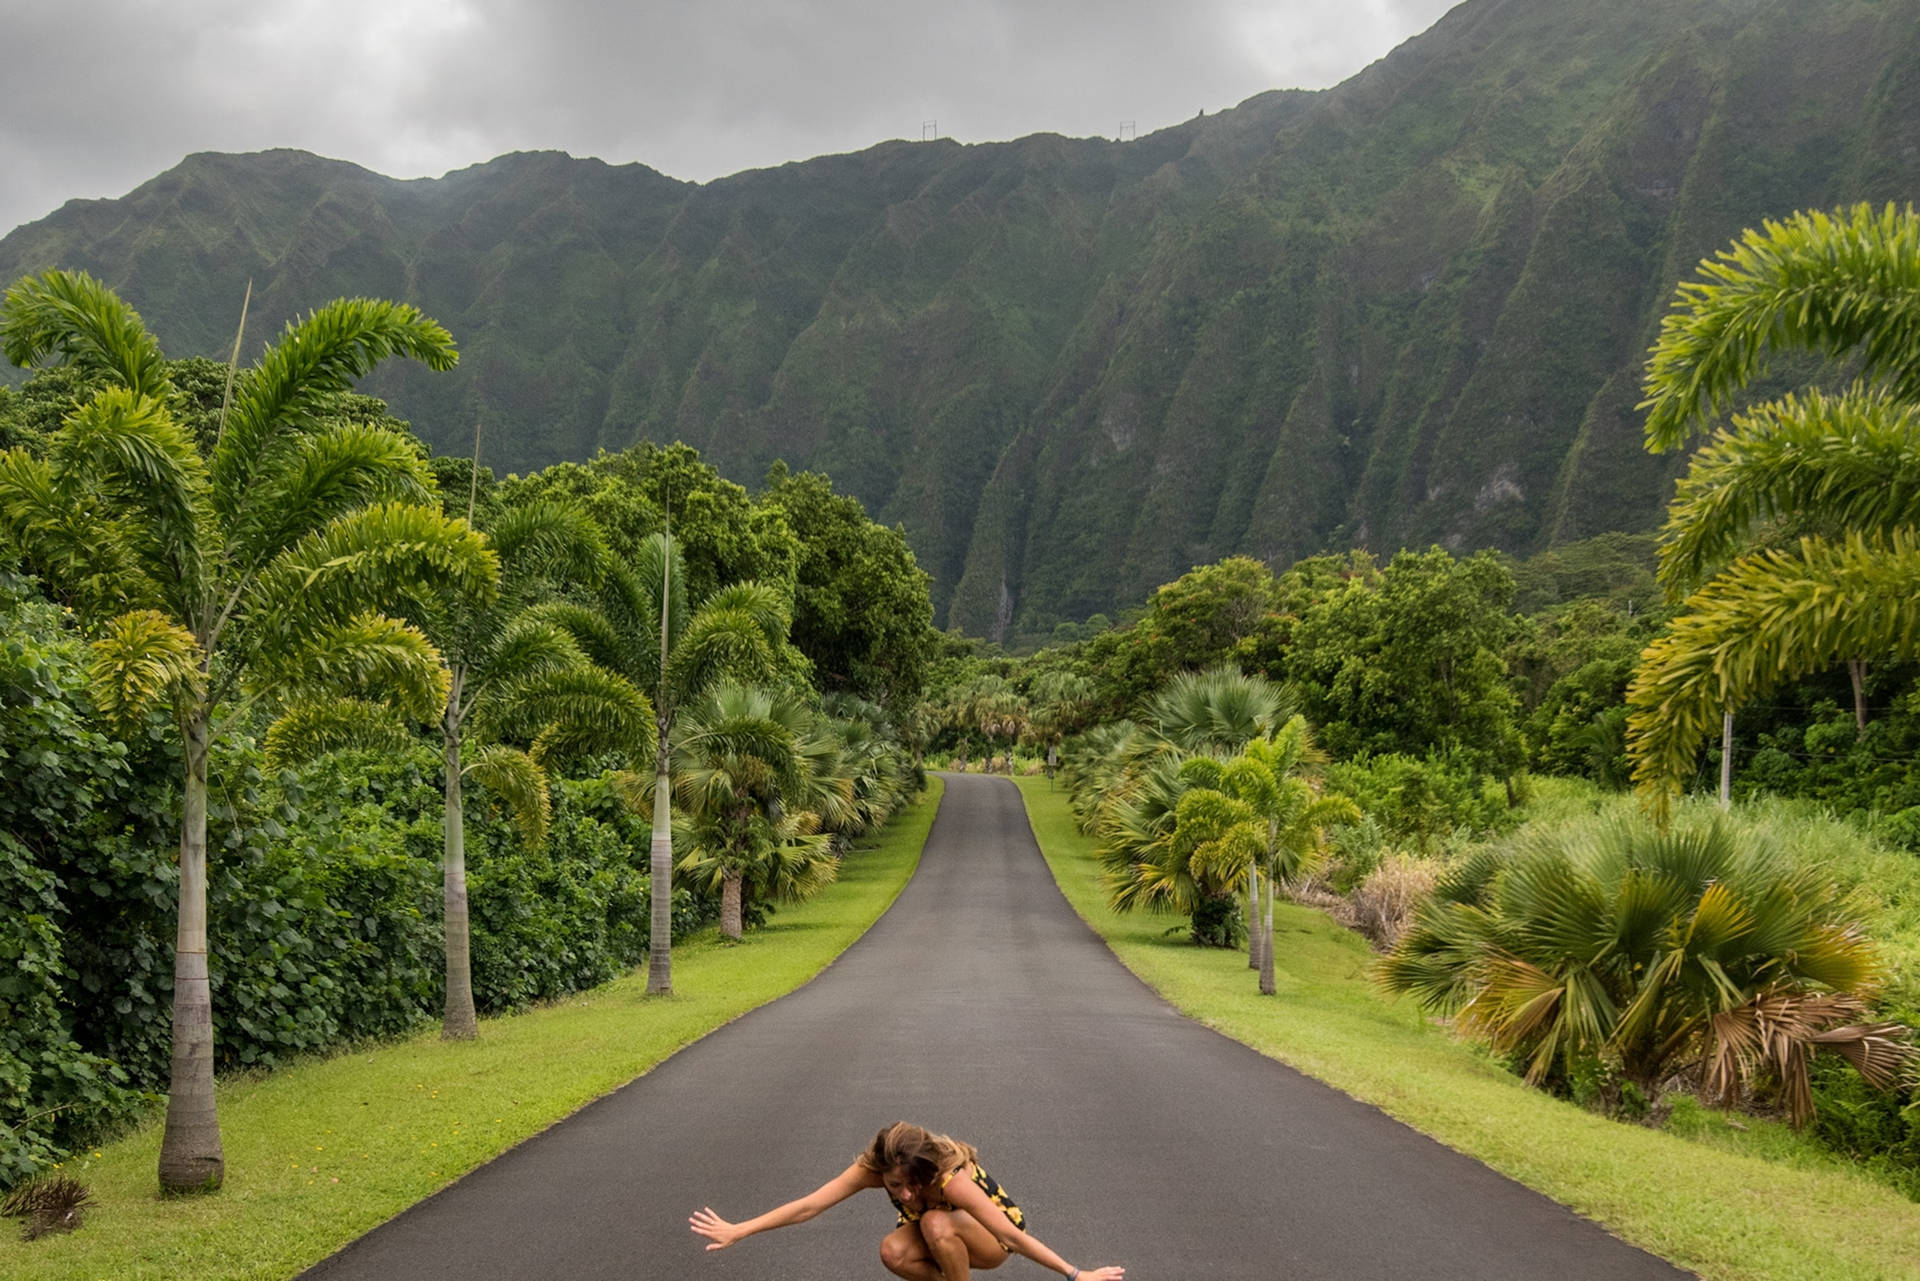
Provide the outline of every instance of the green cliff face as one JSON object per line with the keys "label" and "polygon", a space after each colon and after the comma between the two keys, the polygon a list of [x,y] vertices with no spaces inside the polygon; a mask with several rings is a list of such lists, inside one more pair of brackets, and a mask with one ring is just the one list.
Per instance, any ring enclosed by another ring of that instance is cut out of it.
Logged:
{"label": "green cliff face", "polygon": [[698,185],[557,154],[516,154],[436,180],[401,182],[299,152],[195,156],[121,200],[77,202],[0,240],[0,279],[56,264],[95,271],[137,305],[170,351],[225,354],[249,279],[255,317],[284,318],[343,292],[407,298],[450,327],[464,356],[453,377],[387,372],[369,384],[439,448],[463,453],[480,421],[494,468],[520,471],[644,439],[685,440],[731,476],[753,482],[775,458],[828,473],[880,520],[905,526],[945,621],[982,635],[1030,634],[1134,600],[1193,565],[1244,552],[1282,564],[1325,547],[1495,546],[1516,552],[1657,521],[1680,460],[1643,453],[1636,410],[1639,365],[1677,280],[1746,225],[1802,207],[1911,198],[1920,187],[1920,0],[1472,0],[1350,82],[1323,93],[1274,93],[1126,144],[1040,135],[1005,144],[893,143]]}

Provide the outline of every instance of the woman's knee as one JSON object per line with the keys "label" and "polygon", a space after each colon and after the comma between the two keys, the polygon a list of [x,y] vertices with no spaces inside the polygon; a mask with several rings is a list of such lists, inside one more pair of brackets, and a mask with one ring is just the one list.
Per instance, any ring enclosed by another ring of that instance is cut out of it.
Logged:
{"label": "woman's knee", "polygon": [[955,1216],[951,1211],[931,1210],[923,1214],[919,1222],[921,1233],[930,1247],[960,1237],[959,1226]]}
{"label": "woman's knee", "polygon": [[913,1242],[899,1232],[889,1234],[881,1240],[879,1253],[882,1264],[887,1270],[897,1272],[899,1268],[916,1261],[921,1252]]}

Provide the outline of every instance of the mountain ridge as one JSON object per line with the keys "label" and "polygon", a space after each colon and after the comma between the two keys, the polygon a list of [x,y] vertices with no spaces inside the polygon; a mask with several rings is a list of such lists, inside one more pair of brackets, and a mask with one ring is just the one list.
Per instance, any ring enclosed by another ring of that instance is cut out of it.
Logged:
{"label": "mountain ridge", "polygon": [[495,468],[517,471],[646,439],[682,439],[749,485],[776,459],[828,472],[879,519],[905,527],[946,621],[977,635],[1033,634],[1132,601],[1192,565],[1242,551],[1279,563],[1328,547],[1439,543],[1527,552],[1596,532],[1653,525],[1681,459],[1648,457],[1639,446],[1637,369],[1676,281],[1745,226],[1799,208],[1911,194],[1920,175],[1920,0],[1634,0],[1600,8],[1559,0],[1471,0],[1351,79],[1325,91],[1275,90],[1126,143],[1043,134],[984,144],[899,141],[696,183],[558,152],[514,153],[434,179],[399,180],[302,153],[198,154],[119,200],[74,202],[0,240],[0,275],[67,265],[99,274],[141,309],[170,351],[225,355],[249,277],[257,316],[287,317],[343,292],[408,298],[450,327],[464,354],[453,376],[393,369],[368,382],[439,449],[463,453],[479,420]]}

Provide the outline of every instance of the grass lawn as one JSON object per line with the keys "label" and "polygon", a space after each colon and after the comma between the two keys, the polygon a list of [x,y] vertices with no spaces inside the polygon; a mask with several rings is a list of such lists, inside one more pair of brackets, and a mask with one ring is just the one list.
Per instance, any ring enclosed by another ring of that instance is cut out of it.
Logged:
{"label": "grass lawn", "polygon": [[1386,998],[1367,977],[1372,954],[1365,942],[1317,912],[1291,907],[1276,912],[1278,996],[1262,999],[1242,953],[1197,948],[1164,933],[1175,917],[1117,916],[1107,909],[1090,840],[1076,832],[1064,792],[1032,777],[1019,781],[1034,830],[1058,883],[1079,914],[1106,939],[1121,961],[1186,1014],[1365,1102],[1607,1226],[1616,1235],[1715,1281],[1798,1281],[1920,1277],[1920,1206],[1821,1153],[1780,1126],[1743,1120],[1744,1131],[1697,1107],[1675,1117],[1688,1136],[1608,1120],[1525,1087],[1471,1046],[1428,1021],[1411,1002]]}
{"label": "grass lawn", "polygon": [[873,847],[848,854],[839,881],[809,904],[784,908],[735,947],[706,934],[674,949],[674,996],[646,998],[644,969],[598,989],[522,1014],[483,1021],[478,1041],[447,1045],[435,1032],[223,1083],[218,1093],[228,1174],[222,1191],[206,1197],[162,1201],[155,1192],[160,1125],[156,1122],[69,1165],[98,1199],[81,1232],[24,1244],[10,1229],[0,1234],[0,1277],[84,1281],[276,1279],[289,1277],[498,1154],[638,1075],[726,1022],[805,983],[854,942],[889,907],[912,874],[937,808],[942,784],[932,778],[927,795],[900,815]]}

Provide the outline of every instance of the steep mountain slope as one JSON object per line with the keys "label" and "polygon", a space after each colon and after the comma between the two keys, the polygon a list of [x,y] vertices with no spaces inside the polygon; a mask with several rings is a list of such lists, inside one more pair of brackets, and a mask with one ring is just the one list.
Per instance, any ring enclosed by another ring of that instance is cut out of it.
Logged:
{"label": "steep mountain slope", "polygon": [[1920,0],[1472,0],[1350,82],[1323,93],[1274,93],[1126,144],[1040,135],[1005,144],[894,143],[693,186],[645,169],[549,154],[513,155],[436,180],[401,182],[300,153],[194,157],[121,200],[77,202],[0,240],[0,279],[53,264],[91,269],[126,293],[175,353],[224,351],[249,278],[256,316],[284,317],[345,291],[408,297],[449,325],[464,349],[457,375],[385,374],[372,385],[441,449],[464,451],[481,421],[492,465],[519,470],[644,438],[684,439],[748,484],[776,457],[829,472],[881,519],[905,525],[947,620],[980,635],[1039,630],[1129,601],[1194,564],[1240,550],[1282,562],[1326,546],[1497,545],[1516,551],[1657,520],[1677,462],[1643,455],[1635,412],[1638,366],[1677,278],[1747,224],[1805,206],[1912,197],[1920,178]]}

